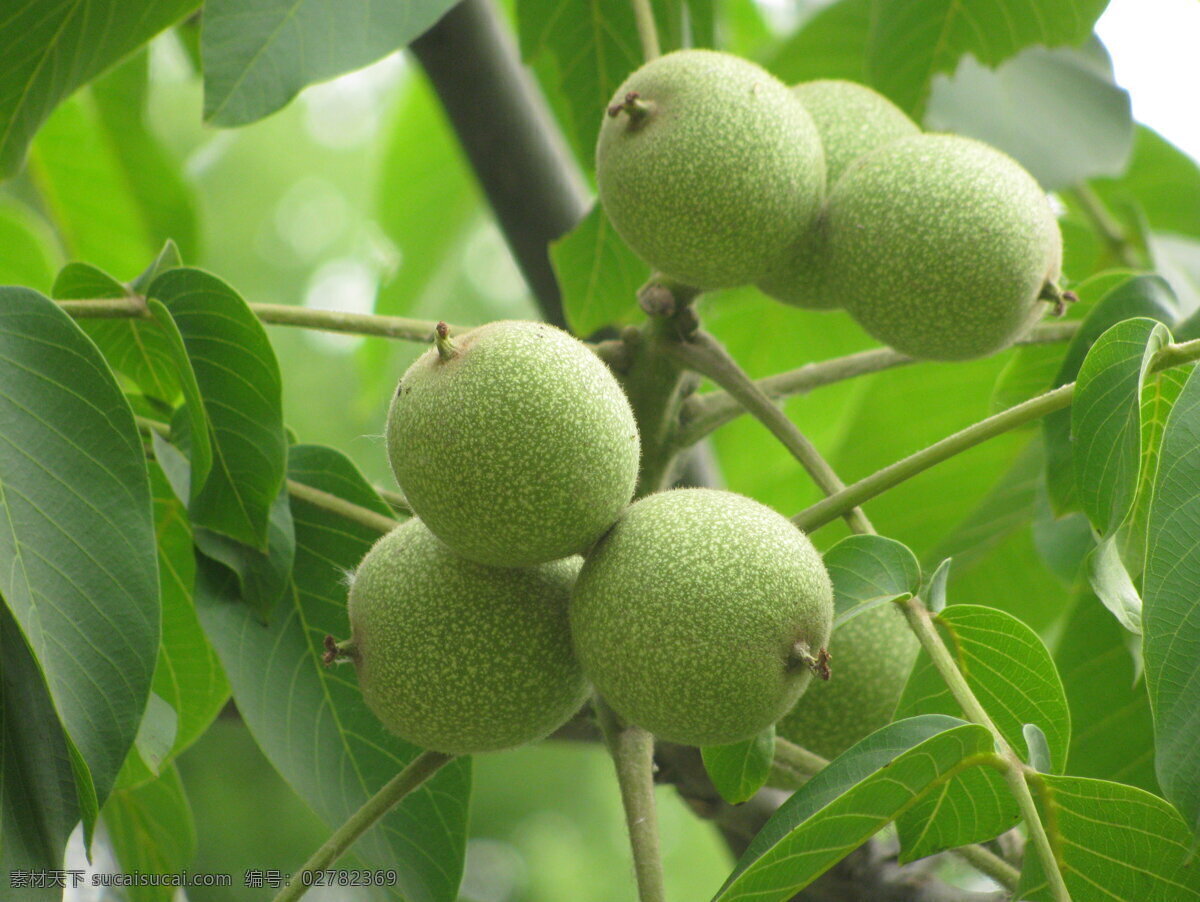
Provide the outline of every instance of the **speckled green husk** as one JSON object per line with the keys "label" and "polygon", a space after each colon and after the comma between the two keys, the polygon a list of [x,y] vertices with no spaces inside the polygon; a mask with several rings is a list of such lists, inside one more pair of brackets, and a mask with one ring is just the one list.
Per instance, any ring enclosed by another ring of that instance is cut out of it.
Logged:
{"label": "speckled green husk", "polygon": [[1033,178],[1010,157],[976,140],[950,135],[919,135],[890,143],[857,160],[832,189],[827,209],[831,258],[839,301],[873,337],[901,352],[923,359],[958,360],[985,356],[1006,347],[1023,334],[1048,307],[1037,298],[1045,284],[1058,278],[1061,261],[1061,235],[1044,193]]}
{"label": "speckled green husk", "polygon": [[[817,80],[796,85],[791,89],[813,118],[824,150],[827,186],[831,187],[855,159],[887,143],[919,133],[917,125],[885,97],[860,84],[839,80]],[[825,219],[821,214],[814,223],[813,228],[800,239],[782,267],[764,278],[758,286],[763,292],[780,301],[807,309],[836,309],[837,297],[827,282],[838,275],[828,267],[828,236]]]}
{"label": "speckled green husk", "polygon": [[806,536],[781,515],[751,499],[733,493],[709,489],[681,489],[650,495],[631,506],[588,556],[571,596],[571,625],[576,651],[585,673],[616,712],[665,740],[694,745],[724,744],[749,738],[776,721],[791,707],[813,677],[809,668],[788,663],[795,643],[805,642],[814,654],[828,642],[832,619],[832,588],[822,560]]}
{"label": "speckled green husk", "polygon": [[494,568],[459,559],[415,517],[380,539],[367,554],[354,576],[349,596],[352,656],[365,702],[388,729],[416,745],[446,753],[463,754],[516,747],[544,737],[570,718],[586,698],[587,686],[571,648],[567,609],[569,592],[579,567],[578,557],[527,568]]}
{"label": "speckled green husk", "polygon": [[822,201],[825,176],[823,156],[812,119],[783,83],[755,64],[732,55],[708,50],[685,50],[668,54],[642,66],[619,87],[612,101],[618,104],[632,91],[651,109],[639,120],[624,112],[604,118],[597,146],[596,165],[600,197],[607,214],[620,236],[651,266],[675,280],[704,290],[753,283],[776,265],[810,225]]}
{"label": "speckled green husk", "polygon": [[892,604],[886,604],[858,615],[834,631],[829,646],[834,676],[829,682],[816,682],[776,727],[777,734],[826,758],[833,759],[864,737],[890,722],[920,646],[901,612]]}
{"label": "speckled green husk", "polygon": [[563,331],[543,323],[502,320],[452,338],[455,355],[444,361],[435,349],[421,356],[402,377],[388,415],[387,450],[393,471],[414,512],[423,519],[431,531],[465,558],[497,566],[525,566],[581,553],[609,527],[632,497],[640,459],[636,422],[625,395],[610,371],[589,349]]}

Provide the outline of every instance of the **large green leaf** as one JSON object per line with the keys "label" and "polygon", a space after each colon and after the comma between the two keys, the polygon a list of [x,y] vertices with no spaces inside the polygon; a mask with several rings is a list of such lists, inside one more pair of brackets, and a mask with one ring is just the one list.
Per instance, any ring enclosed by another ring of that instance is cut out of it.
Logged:
{"label": "large green leaf", "polygon": [[706,771],[722,798],[732,804],[738,804],[746,801],[762,788],[770,774],[774,756],[775,729],[773,725],[752,738],[740,742],[717,746],[709,746],[702,749],[702,758]]}
{"label": "large green leaf", "polygon": [[[61,867],[65,843],[80,818],[71,754],[39,667],[10,612],[0,598],[0,837],[0,869],[8,876],[19,870],[42,871]],[[59,902],[62,892],[51,888],[22,890],[21,897],[39,902]]]}
{"label": "large green leaf", "polygon": [[866,55],[872,15],[872,0],[841,0],[822,9],[774,51],[765,64],[770,71],[789,84],[824,78],[842,79],[859,82],[866,82]]}
{"label": "large green leaf", "polygon": [[[150,473],[154,507],[162,604],[162,636],[152,687],[153,694],[170,708],[174,716],[174,732],[170,746],[159,766],[171,761],[200,737],[219,713],[229,696],[229,686],[215,653],[199,625],[193,602],[195,564],[191,530],[184,505],[172,490],[160,466],[151,463]],[[127,758],[118,781],[118,789],[132,788],[153,778],[154,774],[136,753]]]}
{"label": "large green leaf", "polygon": [[980,139],[1013,156],[1047,191],[1070,187],[1097,176],[1113,176],[1124,172],[1132,149],[1133,127],[1129,94],[1115,84],[1107,54],[1097,40],[1083,49],[1028,47],[992,71],[970,56],[962,57],[952,78],[935,80],[924,123],[929,130],[953,132]]}
{"label": "large green leaf", "polygon": [[[1145,317],[1169,324],[1173,322],[1177,314],[1175,297],[1168,284],[1158,276],[1135,276],[1113,287],[1096,303],[1071,341],[1054,382],[1053,388],[1075,380],[1090,348],[1103,333],[1116,323],[1135,317]],[[1052,412],[1043,421],[1043,434],[1046,447],[1047,471],[1047,484],[1050,500],[1055,513],[1060,515],[1078,507],[1074,461],[1074,447],[1071,427],[1073,415],[1070,410]]]}
{"label": "large green leaf", "polygon": [[754,838],[715,900],[785,901],[904,811],[918,802],[932,789],[966,770],[996,761],[991,735],[984,727],[937,715],[896,722],[867,737],[830,764],[788,799]]}
{"label": "large green leaf", "polygon": [[[1146,902],[1150,900],[1189,902],[1200,899],[1200,872],[1190,860],[1193,852],[1192,838],[1178,813],[1156,796],[1134,787],[1079,777],[1043,776],[1035,793],[1052,846],[1071,897],[1076,900],[1105,899],[1114,902]],[[1031,843],[1026,849],[1026,862],[1014,898],[1036,902],[1051,902],[1055,897],[1045,880],[1037,850]]]}
{"label": "large green leaf", "polygon": [[[1062,772],[1066,764],[1071,731],[1069,710],[1060,678],[1049,654],[1037,633],[1004,611],[977,605],[951,605],[935,616],[935,622],[961,672],[1009,745],[1019,752],[1025,748],[1022,726],[1030,722],[1041,728],[1048,738],[1053,772]],[[928,713],[957,713],[957,705],[926,652],[921,653],[899,704],[896,716],[911,716]]]}
{"label": "large green leaf", "polygon": [[[1010,746],[1020,753],[1025,750],[1024,723],[1036,724],[1047,736],[1052,770],[1061,771],[1066,763],[1070,732],[1069,710],[1059,676],[1048,653],[1037,634],[1011,615],[993,608],[971,605],[952,605],[934,618],[960,670]],[[904,860],[912,860],[948,848],[990,839],[1012,827],[1018,818],[1017,807],[999,774],[991,771],[971,771],[944,785],[897,821]],[[958,714],[959,708],[926,652],[921,653],[897,706],[897,717],[929,713]]]}
{"label": "large green leaf", "polygon": [[[347,635],[345,573],[354,569],[379,534],[368,527],[293,498],[297,548],[294,585],[278,605],[265,628],[246,605],[235,601],[236,588],[224,571],[201,559],[198,570],[197,605],[200,619],[226,668],[238,707],[260,747],[284,777],[331,828],[340,824],[417,754],[417,749],[388,733],[365,706],[351,671],[327,669],[321,662],[325,635]],[[452,763],[406,799],[358,842],[354,850],[375,866],[398,869],[401,893],[415,902],[450,902],[456,895],[465,843],[466,803],[469,790],[469,762]],[[290,477],[386,515],[388,509],[345,456],[325,447],[298,445],[290,449]]]}
{"label": "large green leaf", "polygon": [[1143,649],[1147,686],[1154,715],[1157,777],[1166,797],[1177,806],[1193,829],[1200,826],[1200,757],[1195,752],[1200,743],[1200,600],[1195,589],[1200,579],[1200,549],[1195,540],[1196,517],[1200,515],[1200,380],[1194,368],[1169,416],[1162,442],[1159,465],[1148,517],[1147,553],[1143,583]]}
{"label": "large green leaf", "polygon": [[0,284],[22,285],[49,293],[56,272],[61,263],[61,252],[56,237],[45,220],[26,204],[11,197],[0,197]]}
{"label": "large green leaf", "polygon": [[873,85],[907,111],[918,114],[923,110],[933,77],[940,72],[952,72],[960,58],[969,53],[985,65],[994,66],[1030,45],[1060,46],[1082,44],[1091,34],[1093,25],[1106,6],[1108,0],[1049,0],[1033,5],[1027,0],[914,0],[904,3],[872,0],[873,17],[868,48],[868,72]]}
{"label": "large green leaf", "polygon": [[6,61],[0,72],[0,177],[11,175],[21,163],[29,140],[56,105],[75,90],[196,6],[198,0],[18,0],[6,6],[0,22],[0,57]]}
{"label": "large green leaf", "polygon": [[146,122],[146,108],[149,92],[149,51],[144,49],[96,80],[90,87],[97,134],[106,139],[115,168],[123,176],[145,232],[156,246],[172,239],[185,259],[196,259],[200,250],[196,206],[191,186],[184,178],[180,162],[172,158]]}
{"label": "large green leaf", "polygon": [[[169,338],[153,323],[131,317],[113,320],[83,320],[80,324],[101,350],[115,370],[131,377],[146,396],[171,403],[180,393],[180,382],[174,353]],[[52,288],[52,297],[58,300],[127,297],[129,292],[121,283],[98,268],[84,263],[68,263],[59,273]]]}
{"label": "large green leaf", "polygon": [[1155,792],[1153,724],[1145,683],[1137,673],[1128,633],[1109,615],[1098,599],[1087,593],[1080,598],[1065,625],[1054,656],[1071,709],[1072,732],[1068,769],[1073,775],[1117,781]]}
{"label": "large green leaf", "polygon": [[570,329],[578,335],[586,336],[604,326],[627,322],[639,314],[636,293],[649,275],[649,267],[634,254],[616,233],[598,202],[583,220],[567,235],[552,244],[550,254],[562,292],[564,309]]}
{"label": "large green leaf", "polygon": [[594,157],[596,142],[604,112],[619,85],[643,61],[632,6],[624,0],[518,0],[516,6],[522,56],[529,62],[544,54],[555,64],[551,68],[566,103],[564,129],[573,144],[578,158],[589,164]]}
{"label": "large green leaf", "polygon": [[1200,167],[1194,159],[1145,126],[1139,126],[1136,131],[1133,154],[1129,167],[1120,178],[1096,180],[1092,186],[1109,205],[1118,206],[1136,203],[1144,213],[1148,224],[1154,230],[1200,237]]}
{"label": "large green leaf", "polygon": [[[195,852],[196,838],[191,811],[177,769],[172,765],[156,779],[137,788],[115,791],[104,807],[103,817],[112,846],[122,870],[128,874],[178,874],[186,870]],[[173,886],[133,886],[126,889],[130,902],[170,902],[177,892]]]}
{"label": "large green leaf", "polygon": [[96,348],[55,303],[28,289],[0,288],[0,512],[0,588],[43,673],[71,754],[88,841],[100,803],[106,798],[134,738],[148,698],[160,639],[160,614],[153,517],[145,458],[130,407]]}
{"label": "large green leaf", "polygon": [[409,0],[405,2],[365,2],[350,12],[337,0],[209,0],[205,5],[201,44],[205,80],[204,119],[220,126],[237,126],[252,122],[280,109],[308,85],[363,66],[402,47],[431,27],[453,4],[453,0]]}
{"label": "large green leaf", "polygon": [[1133,504],[1142,467],[1141,436],[1142,387],[1154,356],[1171,341],[1170,331],[1161,322],[1140,317],[1118,323],[1104,332],[1090,349],[1077,376],[1074,400],[1071,406],[1071,432],[1074,444],[1074,468],[1076,488],[1083,510],[1099,534],[1109,537],[1123,523]]}
{"label": "large green leaf", "polygon": [[835,615],[840,619],[853,610],[913,595],[920,589],[921,569],[913,553],[900,542],[877,535],[855,535],[841,540],[824,554],[823,559],[833,584],[835,600]]}
{"label": "large green leaf", "polygon": [[[277,363],[263,327],[240,296],[220,279],[199,270],[180,268],[164,272],[150,286],[149,295],[163,303],[178,328],[188,357],[178,362],[185,381],[190,367],[200,392],[211,438],[212,466],[205,480],[192,479],[189,511],[193,522],[257,549],[267,550],[269,514],[283,483],[286,453],[281,407],[281,380]],[[200,411],[189,411],[194,418]]]}

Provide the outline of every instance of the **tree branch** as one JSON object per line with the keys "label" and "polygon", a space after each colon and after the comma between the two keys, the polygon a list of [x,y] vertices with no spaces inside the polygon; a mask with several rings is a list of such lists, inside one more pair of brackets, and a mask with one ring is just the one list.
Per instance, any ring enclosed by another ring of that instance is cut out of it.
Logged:
{"label": "tree branch", "polygon": [[[413,790],[418,787],[455,756],[424,750],[373,796],[330,836],[328,840],[305,862],[300,873],[325,870],[337,861],[356,840]],[[274,902],[293,902],[303,896],[310,887],[304,880],[293,878],[275,897]]]}
{"label": "tree branch", "polygon": [[[841,516],[847,511],[943,461],[987,440],[1071,404],[1077,383],[1068,383],[978,422],[868,476],[809,507],[792,518],[794,523],[807,533]],[[1167,346],[1159,351],[1151,365],[1150,373],[1200,360],[1200,338],[1191,341]]]}
{"label": "tree branch", "polygon": [[[248,308],[265,324],[292,326],[330,332],[382,337],[401,340],[424,342],[431,341],[437,322],[399,317],[317,309],[296,305],[248,303]],[[125,298],[61,300],[56,302],[67,313],[75,319],[149,318],[144,297],[136,294]],[[452,332],[465,331],[465,327],[449,326]]]}
{"label": "tree branch", "polygon": [[[807,364],[796,369],[761,379],[755,383],[771,401],[804,394],[813,389],[892,368],[921,362],[888,348],[876,348],[836,358]],[[716,391],[687,399],[681,413],[682,427],[676,440],[682,446],[690,445],[746,412],[739,402],[726,391]],[[1070,340],[1079,328],[1080,321],[1060,321],[1040,324],[1017,344],[1043,344]]]}
{"label": "tree branch", "polygon": [[[804,467],[824,494],[831,495],[842,492],[846,486],[812,444],[779,407],[774,404],[737,364],[719,342],[708,333],[698,331],[681,341],[664,343],[664,350],[689,368],[709,378],[729,392],[730,396],[764,424]],[[873,533],[874,529],[864,513],[855,506],[840,512],[855,533]]]}
{"label": "tree branch", "polygon": [[644,61],[648,62],[661,55],[661,51],[653,11],[650,0],[631,0],[635,15],[638,33],[641,44]]}
{"label": "tree branch", "polygon": [[565,326],[560,290],[548,256],[548,244],[566,233],[585,215],[591,201],[586,185],[537,85],[522,65],[514,42],[491,0],[463,0],[410,46],[429,77],[484,190],[511,251],[546,320]]}

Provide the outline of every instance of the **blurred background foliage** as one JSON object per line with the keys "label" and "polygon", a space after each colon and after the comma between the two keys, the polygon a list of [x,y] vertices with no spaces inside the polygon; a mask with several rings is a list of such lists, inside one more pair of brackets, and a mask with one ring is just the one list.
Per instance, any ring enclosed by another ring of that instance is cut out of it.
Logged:
{"label": "blurred background foliage", "polygon": [[[132,279],[170,236],[186,261],[217,273],[251,301],[444,319],[463,325],[539,316],[426,78],[409,56],[394,54],[365,69],[311,88],[275,115],[239,129],[204,126],[193,20],[160,37],[59,107],[36,136],[23,172],[0,187],[0,281],[48,291],[61,264],[84,259],[123,279]],[[1105,48],[1094,39],[1079,50],[1028,49],[992,71],[966,56],[952,77],[935,78],[924,109],[925,125],[977,135],[1009,150],[1056,192],[1090,180],[1126,237],[1169,278],[1186,311],[1195,307],[1200,276],[1200,173],[1191,158],[1131,119],[1128,95],[1115,84]],[[1006,434],[910,480],[868,505],[878,530],[913,547],[929,566],[954,553],[951,593],[957,602],[998,605],[1051,635],[1070,612],[1070,527],[1052,523],[1037,489],[1037,429]],[[607,758],[597,745],[558,743],[478,758],[463,898],[472,902],[585,902],[624,898],[631,886],[619,801]],[[1043,387],[1052,375],[1036,352],[1017,350],[966,364],[922,364],[837,384],[788,401],[787,409],[848,483]],[[235,891],[191,891],[196,900],[263,897],[236,885],[245,869],[292,869],[324,838],[325,828],[272,770],[235,716],[224,716],[178,763],[196,821],[198,843],[192,869],[234,873]],[[391,486],[380,434],[390,390],[420,346],[274,327],[269,331],[284,374],[285,419],[301,441],[330,444],[344,451],[378,485]],[[692,23],[724,49],[762,61],[788,81],[828,76],[867,79],[868,0],[821,3],[724,0],[713,18]],[[744,288],[703,299],[702,319],[754,377],[871,347],[872,341],[842,312],[814,313],[787,308]],[[711,440],[723,483],[790,514],[818,498],[792,458],[757,422],[742,417]],[[729,870],[729,854],[709,824],[691,816],[672,790],[660,794],[669,894],[676,899],[704,898]],[[1061,192],[1067,277],[1077,281],[1124,261],[1098,235],[1069,189]],[[597,119],[583,122],[563,92],[555,55],[526,30],[520,40],[585,170]],[[630,16],[624,0],[591,0],[588,14]],[[635,319],[632,296],[605,299],[628,319]],[[815,536],[825,548],[845,533],[836,523]],[[351,898],[340,890],[315,898]]]}

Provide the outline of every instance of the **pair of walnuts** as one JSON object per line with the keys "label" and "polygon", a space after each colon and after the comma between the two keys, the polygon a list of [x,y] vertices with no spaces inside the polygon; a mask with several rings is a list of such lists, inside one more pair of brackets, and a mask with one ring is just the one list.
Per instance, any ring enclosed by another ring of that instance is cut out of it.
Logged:
{"label": "pair of walnuts", "polygon": [[1039,185],[1017,162],[986,144],[956,135],[923,134],[901,110],[871,89],[845,81],[814,81],[789,88],[754,63],[716,51],[692,50],[670,53],[641,67],[620,87],[602,127],[597,147],[596,169],[601,201],[616,230],[635,252],[665,276],[701,291],[754,283],[768,295],[797,306],[819,309],[844,308],[876,339],[918,359],[957,360],[985,356],[1011,344],[1047,310],[1044,301],[1058,302],[1062,244],[1056,219]]}
{"label": "pair of walnuts", "polygon": [[509,748],[544,737],[574,715],[594,686],[621,716],[668,740],[697,745],[729,743],[753,736],[787,713],[807,685],[832,626],[832,588],[820,557],[806,536],[777,512],[735,493],[704,489],[665,491],[630,504],[639,465],[639,438],[633,414],[619,383],[590,349],[561,330],[542,323],[496,322],[451,339],[446,334],[403,375],[389,411],[386,446],[394,473],[416,516],[384,537],[368,552],[352,581],[348,605],[352,636],[339,650],[355,662],[364,699],[388,729],[419,746],[453,754]]}

